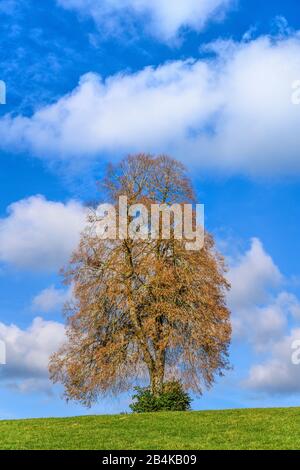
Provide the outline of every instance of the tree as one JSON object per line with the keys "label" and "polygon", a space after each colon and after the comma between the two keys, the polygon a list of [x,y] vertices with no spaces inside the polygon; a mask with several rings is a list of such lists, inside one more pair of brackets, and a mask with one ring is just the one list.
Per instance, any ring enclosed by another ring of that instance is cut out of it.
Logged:
{"label": "tree", "polygon": [[[78,400],[89,407],[99,396],[129,390],[138,379],[149,377],[152,393],[158,395],[162,391],[164,382],[170,380],[180,380],[185,389],[202,393],[204,387],[211,387],[217,375],[221,375],[228,367],[228,349],[231,336],[230,313],[226,306],[226,292],[230,287],[224,276],[225,270],[223,257],[215,250],[213,237],[206,232],[202,250],[186,250],[186,240],[175,237],[175,217],[170,218],[172,226],[169,237],[165,238],[160,227],[156,239],[127,237],[123,239],[105,240],[98,236],[94,229],[97,216],[94,211],[89,218],[88,226],[81,236],[80,244],[64,273],[66,283],[73,286],[74,300],[65,307],[67,322],[67,341],[58,352],[51,357],[49,369],[52,380],[64,384],[66,398]],[[153,204],[165,204],[167,208],[174,204],[195,203],[195,198],[191,185],[182,164],[166,156],[152,157],[144,154],[128,157],[116,166],[110,166],[101,185],[107,200],[116,206],[119,196],[128,197],[128,205],[141,204],[150,209]],[[127,222],[131,223],[134,217],[126,212]],[[193,227],[197,224],[193,210]],[[117,211],[117,218],[119,222],[121,214]]]}

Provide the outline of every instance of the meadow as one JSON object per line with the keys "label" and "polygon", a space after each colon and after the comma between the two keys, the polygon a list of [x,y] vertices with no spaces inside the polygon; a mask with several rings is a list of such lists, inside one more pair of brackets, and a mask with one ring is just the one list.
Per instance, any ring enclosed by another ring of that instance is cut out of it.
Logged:
{"label": "meadow", "polygon": [[190,450],[231,449],[235,450],[274,449],[300,449],[300,408],[291,408],[287,409],[258,409],[192,412],[164,412],[160,413],[93,416],[66,418],[35,419],[8,421],[0,421],[0,449],[33,450],[43,449],[62,450],[76,449],[107,450]]}

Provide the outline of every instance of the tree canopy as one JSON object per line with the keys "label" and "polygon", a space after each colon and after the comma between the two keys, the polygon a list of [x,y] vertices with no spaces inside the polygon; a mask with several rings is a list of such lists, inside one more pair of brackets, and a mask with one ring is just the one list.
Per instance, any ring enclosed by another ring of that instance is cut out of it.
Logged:
{"label": "tree canopy", "polygon": [[[228,368],[228,351],[231,335],[230,313],[226,305],[226,293],[230,286],[225,277],[225,267],[223,257],[216,251],[213,238],[209,233],[205,232],[203,249],[199,250],[186,250],[186,240],[175,238],[175,224],[169,238],[164,238],[161,230],[155,239],[127,237],[110,240],[99,237],[93,228],[97,220],[97,213],[92,211],[87,226],[82,234],[80,243],[64,273],[65,282],[73,286],[74,299],[65,306],[67,321],[67,342],[51,357],[49,369],[52,380],[64,384],[66,398],[78,400],[89,407],[99,396],[129,390],[139,380],[149,380],[153,393],[160,393],[166,380],[180,380],[184,387],[200,393]],[[106,197],[105,201],[117,205],[119,196],[126,196],[129,204],[142,204],[150,209],[152,204],[195,204],[195,197],[190,181],[182,164],[166,156],[142,155],[129,156],[114,166],[110,166],[101,184],[101,193]],[[127,212],[128,223],[132,222],[132,216]]]}

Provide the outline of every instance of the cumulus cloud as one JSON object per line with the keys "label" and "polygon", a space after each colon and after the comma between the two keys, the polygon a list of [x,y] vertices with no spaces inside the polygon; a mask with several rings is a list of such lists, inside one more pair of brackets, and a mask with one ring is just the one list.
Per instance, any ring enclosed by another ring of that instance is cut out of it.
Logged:
{"label": "cumulus cloud", "polygon": [[245,312],[244,311],[239,319],[243,321],[243,325],[240,324],[240,329],[243,333],[243,338],[255,347],[256,352],[268,352],[276,345],[278,341],[281,341],[288,327],[289,319],[293,318],[294,311],[299,309],[300,304],[298,298],[294,295],[288,292],[282,291],[268,304],[267,304],[262,307],[254,307]]}
{"label": "cumulus cloud", "polygon": [[[292,348],[293,342],[300,339],[299,321],[300,317],[300,302],[297,296],[283,289],[283,285],[287,283],[271,256],[266,252],[260,240],[253,239],[249,250],[234,262],[228,274],[228,278],[232,285],[232,290],[227,298],[232,312],[233,340],[247,344],[255,357],[255,363],[250,368],[247,379],[243,381],[243,386],[250,390],[260,393],[274,394],[295,393],[300,393],[300,366],[295,366],[292,361]],[[261,358],[260,364],[257,357]]]}
{"label": "cumulus cloud", "polygon": [[232,264],[228,274],[228,279],[231,284],[232,288],[228,296],[228,302],[232,312],[232,319],[234,338],[238,340],[246,341],[257,350],[262,350],[266,348],[268,343],[277,339],[282,335],[286,324],[286,310],[287,306],[291,309],[294,304],[290,295],[284,292],[279,291],[283,280],[283,276],[271,257],[265,250],[261,241],[257,238],[253,238],[249,249],[242,255],[237,258]]}
{"label": "cumulus cloud", "polygon": [[6,346],[6,365],[0,367],[0,381],[11,387],[14,387],[21,391],[30,391],[43,389],[44,391],[50,387],[48,379],[48,368],[49,356],[58,349],[61,344],[65,341],[65,329],[63,324],[57,322],[45,321],[41,318],[36,318],[28,328],[23,330],[15,325],[7,325],[0,322],[0,340],[4,342]]}
{"label": "cumulus cloud", "polygon": [[64,289],[57,289],[53,285],[45,289],[35,296],[32,302],[32,309],[40,313],[47,313],[56,311],[61,309],[66,302],[71,301],[72,297],[72,288]]}
{"label": "cumulus cloud", "polygon": [[198,118],[205,119],[207,112],[215,110],[217,96],[213,101],[207,88],[210,72],[206,64],[192,61],[183,62],[179,61],[167,64],[156,69],[149,67],[135,74],[116,75],[105,80],[95,74],[90,73],[81,78],[79,85],[71,94],[64,97],[55,104],[41,109],[31,118],[6,116],[0,123],[0,134],[3,146],[10,146],[14,140],[17,145],[26,146],[37,155],[49,154],[53,157],[70,158],[95,155],[99,153],[132,150],[152,150],[169,144],[176,135],[184,139],[186,128],[194,122],[196,127]]}
{"label": "cumulus cloud", "polygon": [[87,15],[93,18],[100,30],[110,34],[121,33],[131,27],[133,23],[142,20],[143,30],[163,41],[169,41],[175,38],[179,35],[183,28],[188,28],[197,31],[201,31],[209,20],[218,19],[223,18],[225,11],[235,2],[231,0],[151,0],[57,0],[57,3],[64,8],[74,10],[78,12],[82,15]]}
{"label": "cumulus cloud", "polygon": [[300,107],[292,104],[292,84],[300,75],[300,33],[290,33],[273,38],[267,36],[239,43],[229,41],[216,43],[207,47],[213,55],[208,59],[168,62],[156,68],[148,67],[135,73],[121,73],[104,79],[96,74],[90,73],[82,77],[78,87],[55,103],[40,109],[32,117],[6,115],[0,122],[0,140],[2,148],[13,150],[27,150],[40,157],[69,161],[84,160],[140,151],[169,153],[203,170],[260,175],[300,174],[300,141],[298,132],[300,121]]}
{"label": "cumulus cloud", "polygon": [[251,247],[247,252],[235,260],[229,271],[228,279],[232,285],[232,289],[229,295],[229,301],[232,309],[237,310],[243,309],[254,304],[260,304],[265,301],[268,296],[268,288],[278,286],[282,279],[280,271],[269,254],[265,250],[261,241],[254,237],[251,242]]}
{"label": "cumulus cloud", "polygon": [[300,328],[296,328],[291,331],[289,335],[285,336],[273,346],[270,352],[270,358],[263,363],[252,366],[247,379],[244,383],[246,387],[257,392],[268,394],[280,395],[291,394],[300,394],[300,366],[293,363],[292,358],[293,352],[294,352],[292,347],[295,341],[297,341],[299,346],[300,334]]}
{"label": "cumulus cloud", "polygon": [[9,206],[7,217],[0,219],[0,261],[22,269],[29,269],[43,271],[57,271],[68,259],[79,240],[80,233],[84,226],[86,214],[85,210],[78,202],[70,201],[65,204],[59,202],[47,201],[43,196],[34,196],[14,203]]}

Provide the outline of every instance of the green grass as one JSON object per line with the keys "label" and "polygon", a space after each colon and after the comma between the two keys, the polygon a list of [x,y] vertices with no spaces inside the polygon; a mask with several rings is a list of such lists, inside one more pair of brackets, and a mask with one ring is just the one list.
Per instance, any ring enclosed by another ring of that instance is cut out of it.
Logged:
{"label": "green grass", "polygon": [[57,419],[41,419],[10,421],[0,421],[0,449],[94,449],[101,450],[134,449],[152,450],[243,449],[300,449],[300,407],[289,409],[257,409],[202,412],[145,414],[139,415],[92,416]]}

